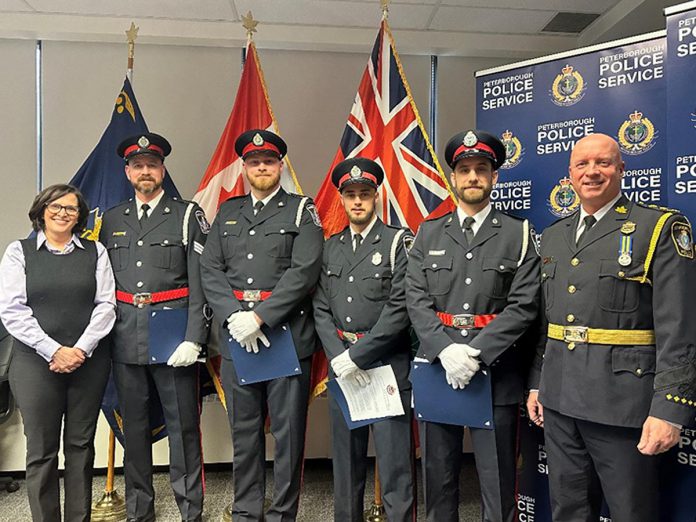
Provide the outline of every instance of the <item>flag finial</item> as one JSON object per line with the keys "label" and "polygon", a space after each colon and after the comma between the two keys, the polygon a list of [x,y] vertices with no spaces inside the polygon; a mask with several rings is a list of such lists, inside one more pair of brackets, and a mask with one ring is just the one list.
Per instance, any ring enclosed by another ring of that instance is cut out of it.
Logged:
{"label": "flag finial", "polygon": [[128,73],[129,78],[131,79],[133,67],[134,59],[134,54],[135,42],[138,33],[139,27],[135,26],[134,22],[131,22],[130,28],[125,32],[127,37],[128,49],[128,63],[127,67]]}
{"label": "flag finial", "polygon": [[387,19],[388,17],[390,0],[380,0],[382,12],[382,17],[383,19]]}
{"label": "flag finial", "polygon": [[253,33],[257,32],[256,27],[260,21],[254,20],[254,19],[251,11],[247,11],[249,12],[244,16],[242,16],[243,26],[246,30],[248,39],[252,39]]}

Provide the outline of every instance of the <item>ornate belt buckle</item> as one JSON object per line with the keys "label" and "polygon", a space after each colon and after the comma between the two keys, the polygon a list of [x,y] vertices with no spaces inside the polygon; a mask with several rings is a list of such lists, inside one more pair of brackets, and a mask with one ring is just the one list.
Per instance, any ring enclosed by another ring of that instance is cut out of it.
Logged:
{"label": "ornate belt buckle", "polygon": [[452,316],[452,326],[456,328],[463,329],[470,329],[474,327],[474,323],[475,317],[473,314],[458,314]]}
{"label": "ornate belt buckle", "polygon": [[563,328],[563,340],[566,342],[587,343],[588,337],[588,328],[579,326],[567,326]]}
{"label": "ornate belt buckle", "polygon": [[344,339],[345,339],[352,344],[354,344],[358,341],[358,337],[356,333],[351,332],[343,331],[343,335]]}
{"label": "ornate belt buckle", "polygon": [[241,300],[248,302],[257,302],[261,301],[261,290],[244,290],[243,293],[243,299]]}
{"label": "ornate belt buckle", "polygon": [[142,308],[144,305],[152,303],[152,293],[137,293],[133,295],[133,305]]}

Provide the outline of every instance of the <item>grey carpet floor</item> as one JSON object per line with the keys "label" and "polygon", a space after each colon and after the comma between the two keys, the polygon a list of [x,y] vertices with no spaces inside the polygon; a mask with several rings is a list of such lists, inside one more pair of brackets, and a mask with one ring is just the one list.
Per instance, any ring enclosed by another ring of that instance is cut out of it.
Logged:
{"label": "grey carpet floor", "polygon": [[[327,460],[307,460],[305,467],[305,476],[298,517],[298,522],[321,522],[333,520],[333,507],[331,462]],[[223,510],[232,500],[231,470],[214,469],[206,471],[206,490],[204,522],[221,522]],[[465,456],[460,481],[460,522],[480,522],[480,500],[478,483],[472,456]],[[24,481],[20,479],[20,489],[13,493],[7,493],[4,489],[0,489],[0,522],[31,522]],[[180,518],[169,485],[167,472],[157,472],[154,479],[156,495],[156,510],[158,522],[177,522]],[[368,483],[366,487],[366,508],[372,504],[374,483],[374,470],[372,465],[368,472]],[[97,476],[94,480],[94,502],[101,498],[105,482],[105,476]],[[422,488],[418,489],[418,520],[424,520]],[[120,495],[124,495],[123,475],[116,475],[116,490]],[[267,497],[272,490],[272,467],[269,463],[267,474]],[[420,469],[418,478],[420,486]]]}

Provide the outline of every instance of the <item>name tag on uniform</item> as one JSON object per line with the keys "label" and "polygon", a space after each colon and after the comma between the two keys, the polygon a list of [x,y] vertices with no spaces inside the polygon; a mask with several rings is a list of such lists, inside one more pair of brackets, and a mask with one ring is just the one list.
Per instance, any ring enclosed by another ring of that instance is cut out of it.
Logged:
{"label": "name tag on uniform", "polygon": [[446,254],[446,250],[429,250],[428,255],[437,256],[442,256]]}
{"label": "name tag on uniform", "polygon": [[235,220],[230,220],[225,222],[225,225],[233,225],[237,224],[237,221]]}
{"label": "name tag on uniform", "polygon": [[117,231],[112,233],[112,236],[126,236],[126,231]]}

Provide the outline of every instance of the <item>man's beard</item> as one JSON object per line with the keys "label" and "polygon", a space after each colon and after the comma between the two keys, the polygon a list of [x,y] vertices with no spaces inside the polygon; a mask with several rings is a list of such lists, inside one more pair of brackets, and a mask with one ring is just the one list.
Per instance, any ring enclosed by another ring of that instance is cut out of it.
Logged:
{"label": "man's beard", "polygon": [[[148,195],[153,193],[159,190],[162,186],[164,180],[158,181],[153,178],[148,178],[146,179],[139,179],[134,183],[134,187],[136,191],[142,194]],[[146,182],[150,182],[147,185]]]}
{"label": "man's beard", "polygon": [[456,193],[459,200],[469,204],[477,204],[482,202],[486,200],[490,197],[492,190],[492,186],[490,185],[482,186],[480,185],[476,187],[480,189],[480,190],[474,193],[467,191],[467,188],[473,188],[469,186],[463,187],[456,187]]}
{"label": "man's beard", "polygon": [[255,178],[251,176],[248,176],[248,180],[250,185],[256,189],[262,191],[267,191],[277,186],[280,180],[280,175],[276,175],[272,176],[267,176],[259,177]]}

